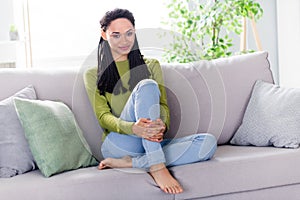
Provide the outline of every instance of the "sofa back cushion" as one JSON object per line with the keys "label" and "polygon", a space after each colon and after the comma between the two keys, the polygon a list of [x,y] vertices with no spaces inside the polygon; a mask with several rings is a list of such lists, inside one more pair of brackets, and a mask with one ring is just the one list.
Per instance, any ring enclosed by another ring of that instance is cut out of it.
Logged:
{"label": "sofa back cushion", "polygon": [[162,68],[164,73],[165,85],[167,89],[168,102],[170,110],[171,120],[170,129],[166,137],[179,137],[195,133],[200,133],[207,132],[216,136],[218,140],[218,144],[223,144],[228,143],[241,123],[251,92],[256,80],[263,80],[267,82],[273,82],[272,72],[271,71],[267,52],[255,52],[255,53],[240,55],[208,61],[205,60],[192,63],[180,64],[162,64]]}
{"label": "sofa back cushion", "polygon": [[[228,142],[240,124],[254,84],[256,80],[260,79],[269,82],[273,82],[272,75],[266,52],[258,52],[250,54],[235,56],[209,61],[199,61],[194,63],[184,64],[161,64],[164,74],[165,84],[167,89],[168,101],[170,109],[171,121],[170,129],[167,134],[167,137],[177,137],[187,135],[198,132],[209,132],[216,136],[220,145]],[[102,132],[89,101],[84,87],[83,78],[84,68],[76,68],[62,69],[54,68],[44,69],[40,68],[30,69],[0,69],[0,100],[4,99],[12,95],[17,91],[30,84],[34,86],[38,99],[47,100],[61,101],[65,103],[71,108],[84,135],[91,148],[94,155],[100,160],[102,156],[100,152]]]}
{"label": "sofa back cushion", "polygon": [[0,70],[0,100],[7,98],[24,87],[30,84],[34,86],[38,99],[43,100],[61,101],[68,105],[72,110],[77,120],[79,126],[82,130],[86,140],[90,146],[93,153],[96,158],[101,159],[100,147],[101,145],[102,131],[95,117],[84,87],[83,80],[83,73],[85,69],[81,68],[60,68],[54,67],[46,69],[42,68],[24,69],[26,68],[8,69],[10,68]]}

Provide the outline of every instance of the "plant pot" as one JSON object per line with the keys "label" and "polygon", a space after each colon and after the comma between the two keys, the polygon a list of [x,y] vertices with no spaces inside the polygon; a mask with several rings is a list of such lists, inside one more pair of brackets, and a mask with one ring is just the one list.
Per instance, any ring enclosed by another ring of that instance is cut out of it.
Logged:
{"label": "plant pot", "polygon": [[19,38],[18,32],[16,31],[12,32],[9,32],[10,40],[18,40]]}

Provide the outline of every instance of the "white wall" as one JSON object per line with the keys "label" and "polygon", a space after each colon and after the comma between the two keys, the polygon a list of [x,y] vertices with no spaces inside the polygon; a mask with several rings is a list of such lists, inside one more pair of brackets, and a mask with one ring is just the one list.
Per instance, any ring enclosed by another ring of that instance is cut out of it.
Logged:
{"label": "white wall", "polygon": [[10,25],[14,23],[13,10],[13,2],[10,0],[1,0],[0,3],[0,18],[1,16],[0,25],[0,41],[8,41],[9,39],[9,31]]}
{"label": "white wall", "polygon": [[278,42],[279,62],[280,84],[284,86],[291,87],[300,87],[300,56],[299,52],[300,38],[300,0],[291,0],[287,1],[283,0],[277,0],[278,8]]}
{"label": "white wall", "polygon": [[[257,2],[259,2],[262,7],[264,11],[263,17],[257,22],[257,28],[260,38],[262,45],[262,49],[268,52],[269,54],[269,59],[274,78],[276,83],[279,83],[278,58],[278,48],[277,21],[277,7],[276,0],[257,0]],[[248,44],[250,48],[255,49],[256,49],[255,40],[254,42],[252,31],[251,29],[248,29],[249,40]],[[285,1],[286,5],[290,1]]]}

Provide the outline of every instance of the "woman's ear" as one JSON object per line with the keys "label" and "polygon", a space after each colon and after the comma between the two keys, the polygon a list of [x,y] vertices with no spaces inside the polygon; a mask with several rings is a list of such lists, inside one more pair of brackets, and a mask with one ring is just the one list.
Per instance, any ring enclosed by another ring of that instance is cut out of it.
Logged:
{"label": "woman's ear", "polygon": [[107,40],[107,38],[106,34],[102,29],[101,31],[101,35],[104,40]]}

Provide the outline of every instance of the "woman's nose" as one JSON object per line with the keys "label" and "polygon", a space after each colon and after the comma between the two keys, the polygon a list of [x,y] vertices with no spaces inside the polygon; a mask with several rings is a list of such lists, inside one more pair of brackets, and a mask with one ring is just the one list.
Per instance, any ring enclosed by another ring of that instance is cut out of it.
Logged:
{"label": "woman's nose", "polygon": [[130,40],[128,39],[126,34],[122,34],[124,35],[121,35],[121,42],[126,42]]}

